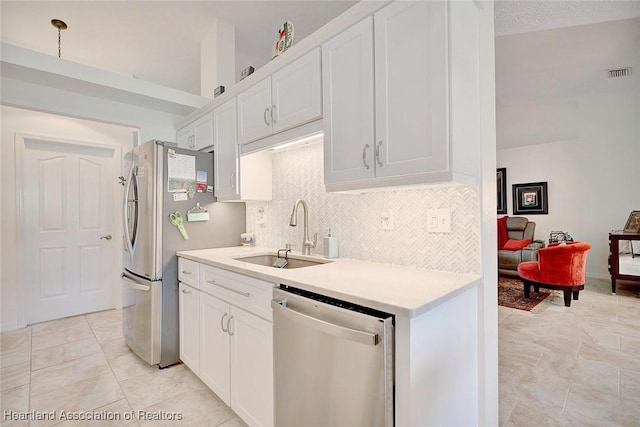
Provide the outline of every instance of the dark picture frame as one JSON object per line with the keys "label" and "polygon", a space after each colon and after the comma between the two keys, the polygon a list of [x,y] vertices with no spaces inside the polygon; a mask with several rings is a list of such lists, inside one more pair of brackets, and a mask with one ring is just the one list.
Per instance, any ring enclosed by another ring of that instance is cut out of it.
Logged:
{"label": "dark picture frame", "polygon": [[497,168],[497,214],[507,214],[507,175],[506,168]]}
{"label": "dark picture frame", "polygon": [[537,183],[515,184],[512,185],[513,201],[513,215],[525,215],[548,214],[548,201],[547,182],[535,182]]}
{"label": "dark picture frame", "polygon": [[627,233],[640,233],[640,210],[631,211],[623,231]]}

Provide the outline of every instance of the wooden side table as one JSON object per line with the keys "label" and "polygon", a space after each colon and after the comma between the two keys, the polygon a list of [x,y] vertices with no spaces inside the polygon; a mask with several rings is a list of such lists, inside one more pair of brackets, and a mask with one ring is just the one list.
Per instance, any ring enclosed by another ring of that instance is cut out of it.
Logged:
{"label": "wooden side table", "polygon": [[626,233],[622,231],[613,231],[609,233],[609,246],[610,250],[609,259],[609,271],[611,275],[612,287],[612,294],[616,294],[616,280],[619,279],[634,281],[640,281],[640,275],[621,274],[619,270],[619,241],[629,241],[640,240],[640,233]]}

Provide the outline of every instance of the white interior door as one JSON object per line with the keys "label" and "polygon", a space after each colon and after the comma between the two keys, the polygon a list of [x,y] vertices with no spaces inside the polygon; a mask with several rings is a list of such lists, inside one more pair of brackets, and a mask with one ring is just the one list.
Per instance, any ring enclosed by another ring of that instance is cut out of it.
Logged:
{"label": "white interior door", "polygon": [[22,228],[24,236],[23,256],[26,318],[28,324],[85,313],[113,308],[115,300],[115,287],[117,272],[114,263],[115,246],[120,239],[114,239],[114,157],[115,153],[113,149],[24,137],[24,146],[22,186],[23,208]]}

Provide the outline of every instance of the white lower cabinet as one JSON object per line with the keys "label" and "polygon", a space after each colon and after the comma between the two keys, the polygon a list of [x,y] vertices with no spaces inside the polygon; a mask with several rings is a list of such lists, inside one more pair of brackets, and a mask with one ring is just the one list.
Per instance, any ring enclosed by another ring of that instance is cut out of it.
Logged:
{"label": "white lower cabinet", "polygon": [[216,268],[199,264],[199,290],[180,283],[180,339],[181,359],[199,378],[243,419],[250,427],[273,427],[273,338],[270,302],[273,284]]}
{"label": "white lower cabinet", "polygon": [[273,426],[273,332],[272,323],[264,320],[243,310],[231,307],[230,335],[231,375],[232,392],[231,397],[231,407],[249,426]]}
{"label": "white lower cabinet", "polygon": [[201,344],[200,353],[201,362],[200,379],[212,389],[226,404],[230,406],[230,338],[227,327],[230,321],[230,307],[228,303],[202,292],[200,302],[200,340]]}
{"label": "white lower cabinet", "polygon": [[200,318],[199,314],[200,296],[200,291],[183,283],[179,283],[179,311],[180,315],[179,319],[180,339],[180,359],[197,375],[199,375],[200,367]]}

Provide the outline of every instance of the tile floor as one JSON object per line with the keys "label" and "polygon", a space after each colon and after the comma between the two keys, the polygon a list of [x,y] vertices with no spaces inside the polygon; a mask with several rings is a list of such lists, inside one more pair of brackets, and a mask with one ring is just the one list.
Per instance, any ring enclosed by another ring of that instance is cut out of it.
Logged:
{"label": "tile floor", "polygon": [[564,307],[562,293],[555,291],[553,300],[547,299],[531,313],[519,310],[499,307],[499,416],[501,426],[598,426],[640,426],[640,303],[640,285],[619,281],[617,296],[611,295],[610,281],[590,279],[581,293],[578,301],[572,301],[571,307]]}
{"label": "tile floor", "polygon": [[[616,296],[610,295],[610,281],[591,279],[571,308],[564,308],[562,294],[556,292],[553,299],[548,299],[532,313],[499,307],[499,342],[500,426],[640,426],[640,286],[622,282]],[[108,311],[43,323],[1,335],[0,356],[1,410],[24,411],[90,411],[100,414],[120,414],[121,422],[110,422],[102,425],[147,425],[245,427],[244,423],[183,365],[161,370],[146,365],[127,348],[121,335],[121,315],[119,311]],[[22,422],[3,420],[1,426],[92,425],[97,423],[63,420]],[[124,420],[124,415],[140,410],[149,415],[159,414],[167,418],[176,413],[182,416],[182,421]]]}
{"label": "tile floor", "polygon": [[[176,426],[245,427],[247,426],[190,371],[181,364],[162,370],[149,366],[130,351],[124,342],[121,331],[122,320],[120,311],[112,310],[32,325],[24,329],[1,335],[0,352],[0,420],[2,426],[79,426],[92,425],[161,426],[165,425]],[[23,421],[7,419],[5,411],[49,413],[55,410],[56,418],[52,420]],[[121,418],[100,423],[65,419],[61,419],[62,410],[78,414],[90,411],[100,416]],[[137,411],[141,411],[147,419],[139,419]],[[134,420],[124,419],[133,413]],[[151,420],[155,416],[165,420]],[[171,417],[182,417],[178,422]]]}

